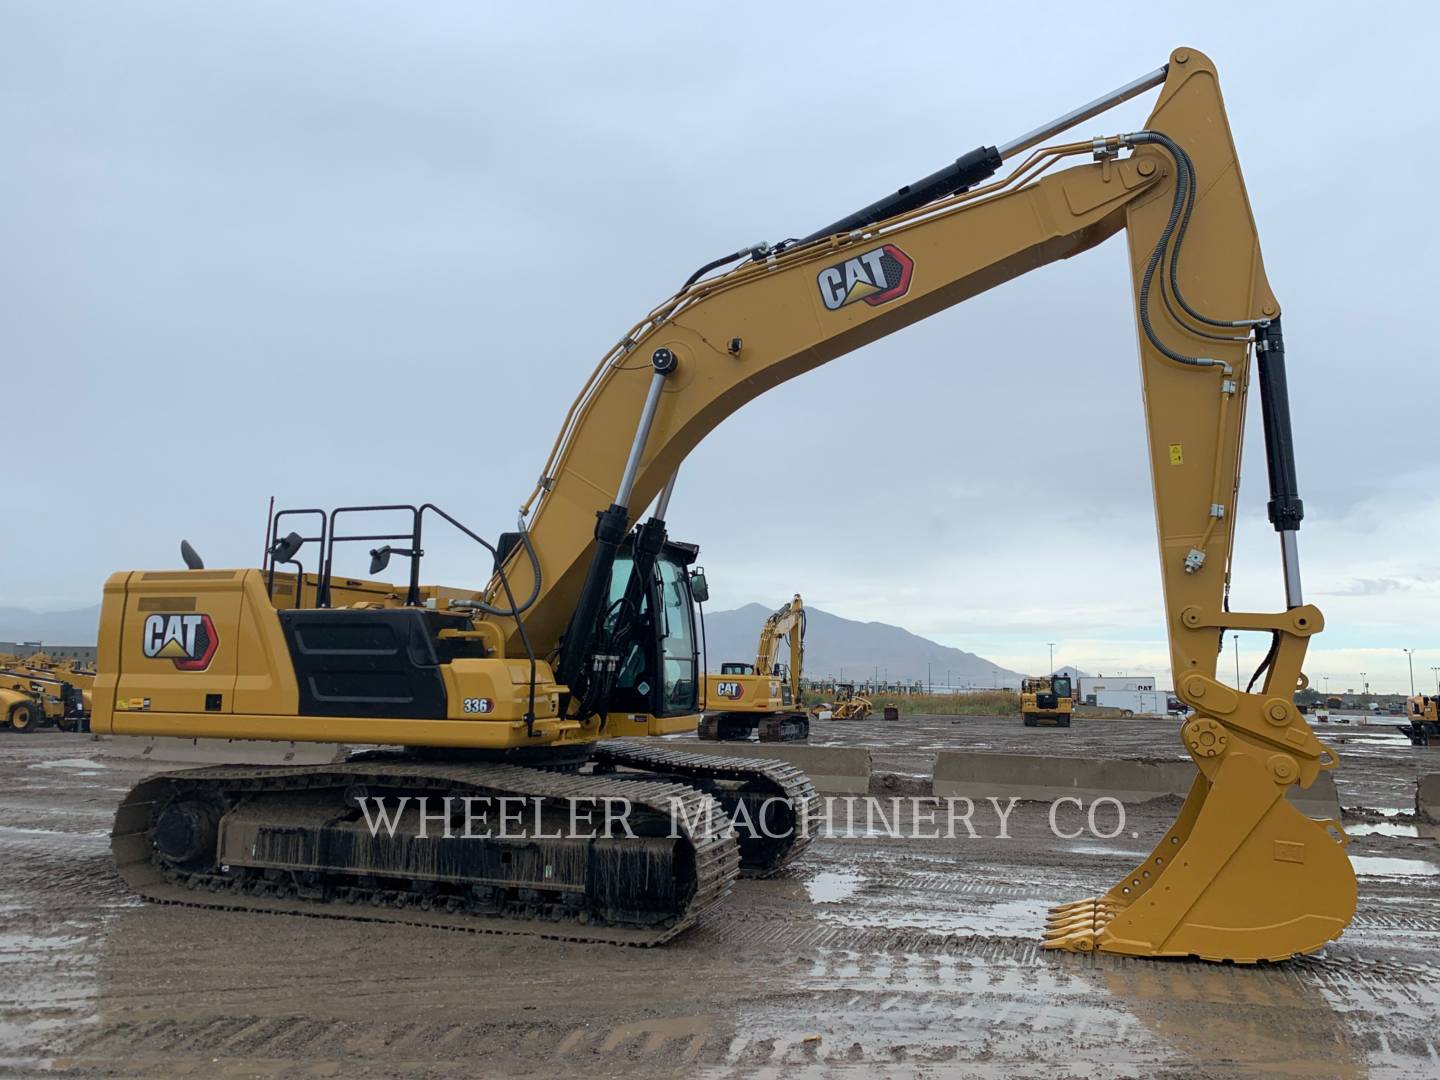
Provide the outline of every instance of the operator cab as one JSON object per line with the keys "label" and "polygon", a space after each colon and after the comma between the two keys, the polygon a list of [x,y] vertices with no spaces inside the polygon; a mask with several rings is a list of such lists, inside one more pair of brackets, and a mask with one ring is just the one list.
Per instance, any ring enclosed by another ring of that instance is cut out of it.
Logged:
{"label": "operator cab", "polygon": [[[698,546],[667,540],[660,550],[652,578],[643,592],[638,628],[621,659],[609,703],[609,711],[667,717],[697,713],[699,697],[696,674],[699,669],[698,639],[690,569],[698,557]],[[630,539],[616,553],[609,596],[611,613],[607,619],[607,629],[613,629],[617,606],[626,593],[634,561]]]}
{"label": "operator cab", "polygon": [[1057,697],[1063,698],[1071,696],[1072,681],[1070,677],[1060,676],[1053,676],[1050,681],[1053,694]]}
{"label": "operator cab", "polygon": [[724,662],[721,666],[721,675],[752,675],[756,674],[756,670],[755,665],[747,663],[737,662]]}

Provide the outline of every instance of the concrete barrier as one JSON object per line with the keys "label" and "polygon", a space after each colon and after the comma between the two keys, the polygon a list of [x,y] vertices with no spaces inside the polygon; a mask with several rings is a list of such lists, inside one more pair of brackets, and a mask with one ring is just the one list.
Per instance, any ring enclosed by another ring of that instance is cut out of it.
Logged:
{"label": "concrete barrier", "polygon": [[665,745],[690,752],[723,756],[776,759],[791,763],[805,772],[821,794],[865,795],[869,789],[871,770],[871,753],[866,748],[827,747],[779,743],[737,743],[679,739],[668,739]]}
{"label": "concrete barrier", "polygon": [[1416,808],[1417,817],[1424,822],[1440,824],[1440,773],[1422,774],[1417,781]]}
{"label": "concrete barrier", "polygon": [[351,748],[338,744],[306,742],[165,737],[123,736],[97,736],[102,741],[98,756],[170,764],[320,765],[342,761]]}
{"label": "concrete barrier", "polygon": [[[1067,796],[1090,800],[1106,796],[1125,802],[1142,802],[1161,797],[1187,795],[1197,771],[1192,762],[1180,760],[1113,760],[965,751],[939,751],[936,756],[933,793],[938,797],[1005,798],[1045,801]],[[1309,789],[1289,788],[1288,796],[1297,809],[1311,817],[1339,819],[1340,805],[1331,775],[1323,772]]]}

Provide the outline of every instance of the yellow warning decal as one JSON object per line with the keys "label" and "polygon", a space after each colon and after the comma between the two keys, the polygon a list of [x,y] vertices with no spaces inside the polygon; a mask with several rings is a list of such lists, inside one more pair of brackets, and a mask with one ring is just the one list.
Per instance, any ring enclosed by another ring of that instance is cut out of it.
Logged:
{"label": "yellow warning decal", "polygon": [[1183,453],[1182,444],[1170,444],[1169,449],[1169,460],[1171,465],[1179,465],[1183,464]]}

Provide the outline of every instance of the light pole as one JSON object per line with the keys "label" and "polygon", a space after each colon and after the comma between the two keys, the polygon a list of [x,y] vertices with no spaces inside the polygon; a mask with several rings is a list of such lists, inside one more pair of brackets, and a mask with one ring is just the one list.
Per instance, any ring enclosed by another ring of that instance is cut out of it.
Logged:
{"label": "light pole", "polygon": [[933,693],[933,683],[931,679],[931,666],[930,662],[927,662],[927,693]]}
{"label": "light pole", "polygon": [[1325,693],[1328,698],[1329,695],[1328,685],[1329,677],[1327,673],[1323,678],[1325,685]]}
{"label": "light pole", "polygon": [[1410,696],[1415,697],[1413,665],[1413,654],[1414,650],[1411,648],[1406,648],[1402,650],[1406,653],[1409,664],[1410,684]]}
{"label": "light pole", "polygon": [[1437,695],[1440,695],[1440,666],[1431,666],[1432,673],[1435,675],[1436,681]]}
{"label": "light pole", "polygon": [[1236,673],[1236,689],[1240,689],[1240,682],[1241,678],[1240,671],[1240,665],[1238,649],[1238,633],[1232,635],[1232,639],[1234,650]]}
{"label": "light pole", "polygon": [[1047,644],[1049,645],[1049,662],[1050,666],[1049,669],[1053,675],[1055,672],[1053,661],[1053,651],[1056,644],[1052,642]]}
{"label": "light pole", "polygon": [[1368,683],[1366,680],[1366,672],[1360,672],[1362,684],[1362,695],[1368,697]]}

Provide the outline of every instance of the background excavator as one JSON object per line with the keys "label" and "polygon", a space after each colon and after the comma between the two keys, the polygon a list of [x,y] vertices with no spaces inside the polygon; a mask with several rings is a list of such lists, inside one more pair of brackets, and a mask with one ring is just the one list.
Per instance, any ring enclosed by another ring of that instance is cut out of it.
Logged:
{"label": "background excavator", "polygon": [[[761,629],[754,662],[723,661],[719,675],[707,675],[706,710],[696,731],[701,739],[729,741],[747,740],[755,732],[761,742],[806,741],[810,720],[800,703],[804,653],[805,613],[801,596],[797,592],[792,600],[767,617]],[[788,642],[789,664],[778,662],[781,642]]]}
{"label": "background excavator", "polygon": [[[1127,235],[1171,661],[1178,696],[1195,711],[1179,732],[1198,774],[1178,817],[1146,859],[1103,894],[1052,910],[1044,935],[1049,948],[1250,962],[1312,951],[1340,934],[1353,916],[1357,886],[1337,823],[1307,820],[1284,797],[1337,763],[1292,704],[1306,647],[1324,620],[1302,597],[1296,536],[1304,510],[1297,492],[1279,305],[1269,286],[1214,67],[1200,52],[1181,48],[1161,67],[1022,136],[972,150],[933,174],[799,239],[748,246],[707,263],[606,353],[572,406],[516,529],[493,545],[434,505],[281,512],[273,520],[263,569],[190,569],[119,572],[105,584],[93,723],[97,732],[401,745],[324,767],[198,769],[149,777],[124,798],[111,843],[122,876],[145,897],[231,908],[342,913],[353,903],[370,917],[648,944],[671,938],[722,897],[740,865],[770,873],[802,847],[812,787],[784,766],[687,754],[626,737],[692,730],[697,718],[694,546],[669,539],[665,519],[680,463],[719,422],[766,389],[1035,268],[1082,252],[1123,231]],[[1270,487],[1269,517],[1279,536],[1287,604],[1277,612],[1233,611],[1229,589],[1242,425],[1253,373],[1258,377]],[[518,838],[488,824],[473,838],[428,835],[419,796],[519,797],[536,805]],[[424,528],[454,527],[485,549],[496,569],[484,590],[420,585]],[[1272,646],[1246,691],[1215,679],[1225,629],[1268,632]],[[1143,129],[1071,143],[1049,140],[1117,103],[1160,88]],[[628,799],[633,837],[554,835],[576,803]],[[371,579],[396,555],[410,562],[405,586],[346,576],[335,564],[337,545],[374,542]],[[381,795],[400,807],[390,832],[369,830],[360,816]]]}

